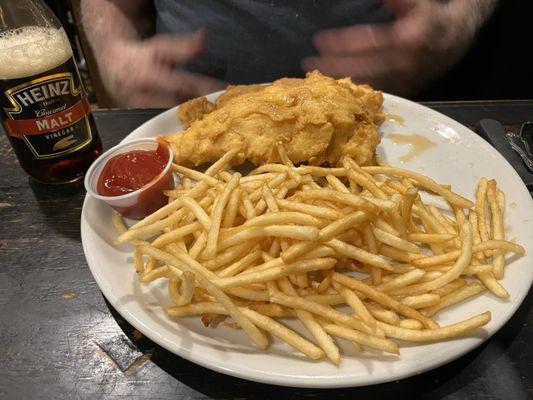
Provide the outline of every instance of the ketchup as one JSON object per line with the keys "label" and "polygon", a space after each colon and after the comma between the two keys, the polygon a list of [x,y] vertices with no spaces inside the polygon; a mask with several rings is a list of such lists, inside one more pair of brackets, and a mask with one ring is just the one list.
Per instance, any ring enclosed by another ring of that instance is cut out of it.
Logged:
{"label": "ketchup", "polygon": [[160,176],[168,163],[170,154],[167,147],[160,143],[156,150],[135,150],[116,155],[107,161],[98,179],[97,186],[97,193],[103,196],[121,196],[138,190],[148,185],[146,189],[140,191],[136,203],[127,207],[119,208],[115,207],[122,215],[129,218],[138,219],[157,210],[167,203],[167,199],[162,190],[173,189],[172,171],[170,170],[164,176]]}

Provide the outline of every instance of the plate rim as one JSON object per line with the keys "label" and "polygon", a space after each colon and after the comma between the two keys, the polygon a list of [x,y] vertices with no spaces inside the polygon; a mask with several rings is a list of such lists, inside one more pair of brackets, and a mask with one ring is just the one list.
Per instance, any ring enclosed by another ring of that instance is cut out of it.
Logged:
{"label": "plate rim", "polygon": [[[466,350],[448,354],[435,362],[431,361],[418,368],[402,372],[392,371],[390,375],[372,379],[372,373],[367,376],[371,379],[361,379],[357,377],[355,381],[348,376],[339,377],[319,376],[298,377],[276,374],[250,374],[255,370],[226,368],[220,363],[212,363],[209,358],[183,347],[174,344],[170,339],[166,338],[155,329],[145,324],[127,309],[126,304],[119,302],[106,283],[104,278],[91,264],[87,238],[89,225],[86,221],[87,216],[86,205],[91,196],[86,194],[83,202],[80,223],[82,245],[87,264],[100,290],[113,307],[125,320],[151,340],[175,355],[208,369],[235,377],[261,383],[288,387],[311,388],[335,388],[369,386],[397,380],[420,374],[440,367],[453,361],[471,352],[487,341],[501,329],[515,314],[530,290],[533,283],[533,274],[526,290],[516,296],[513,302],[509,303],[508,312],[496,324],[487,334],[470,344]],[[513,180],[520,182],[521,190],[529,195],[529,192],[519,176],[510,163],[485,140],[463,124],[429,107],[401,97],[389,94],[383,92],[385,100],[405,103],[410,107],[437,115],[447,125],[465,130],[481,139],[488,151],[497,154],[500,161],[504,161],[513,172]],[[141,124],[122,139],[120,143],[137,138],[137,133],[145,129],[165,114],[175,113],[179,105],[158,114]],[[216,98],[223,90],[206,95],[209,99]]]}

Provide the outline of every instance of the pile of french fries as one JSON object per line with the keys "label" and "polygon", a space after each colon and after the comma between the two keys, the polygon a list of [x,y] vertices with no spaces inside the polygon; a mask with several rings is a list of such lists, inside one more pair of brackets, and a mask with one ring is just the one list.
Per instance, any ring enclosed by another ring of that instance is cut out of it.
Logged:
{"label": "pile of french fries", "polygon": [[[203,172],[174,165],[174,171],[180,178],[180,186],[167,192],[169,204],[127,229],[118,213],[113,220],[119,233],[117,242],[135,245],[133,260],[141,283],[148,284],[158,279],[167,280],[169,297],[174,304],[165,311],[172,317],[200,316],[205,324],[222,325],[243,330],[261,350],[269,346],[269,334],[280,339],[313,360],[327,357],[337,365],[341,360],[336,338],[348,340],[358,352],[365,347],[398,355],[398,345],[393,339],[415,342],[441,341],[459,337],[488,323],[491,317],[488,311],[442,328],[433,317],[441,310],[488,290],[502,299],[510,296],[498,281],[503,277],[506,253],[524,254],[524,248],[504,239],[505,196],[494,180],[480,179],[474,203],[427,177],[407,170],[385,166],[362,167],[345,157],[342,167],[293,166],[283,146],[278,145],[280,163],[260,166],[245,176],[228,169],[237,151],[229,152]],[[285,318],[298,319],[310,340],[280,322]],[[448,211],[436,206],[419,195],[423,190],[446,201]]]}

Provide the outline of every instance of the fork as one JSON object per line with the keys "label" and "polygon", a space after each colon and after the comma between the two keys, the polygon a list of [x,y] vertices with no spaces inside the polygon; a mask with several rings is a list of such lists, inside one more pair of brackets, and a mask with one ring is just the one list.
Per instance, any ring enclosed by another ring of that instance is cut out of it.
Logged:
{"label": "fork", "polygon": [[[511,147],[522,159],[529,171],[533,173],[533,156],[529,141],[533,140],[533,123],[531,122],[525,122],[522,126],[518,134],[510,132],[506,133],[506,137]],[[528,135],[532,137],[528,137]]]}

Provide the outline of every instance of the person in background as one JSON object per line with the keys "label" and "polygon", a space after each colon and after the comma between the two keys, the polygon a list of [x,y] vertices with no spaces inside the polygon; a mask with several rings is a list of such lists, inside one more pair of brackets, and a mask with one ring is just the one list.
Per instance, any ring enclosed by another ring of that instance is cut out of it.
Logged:
{"label": "person in background", "polygon": [[495,8],[496,0],[301,0],[294,1],[264,0],[81,0],[83,26],[96,58],[104,84],[115,101],[123,107],[170,107],[180,101],[222,89],[228,84],[241,84],[271,81],[286,76],[303,76],[306,71],[317,69],[323,73],[337,78],[350,77],[357,83],[367,83],[377,89],[404,96],[413,96],[459,61],[473,42],[478,32]]}

